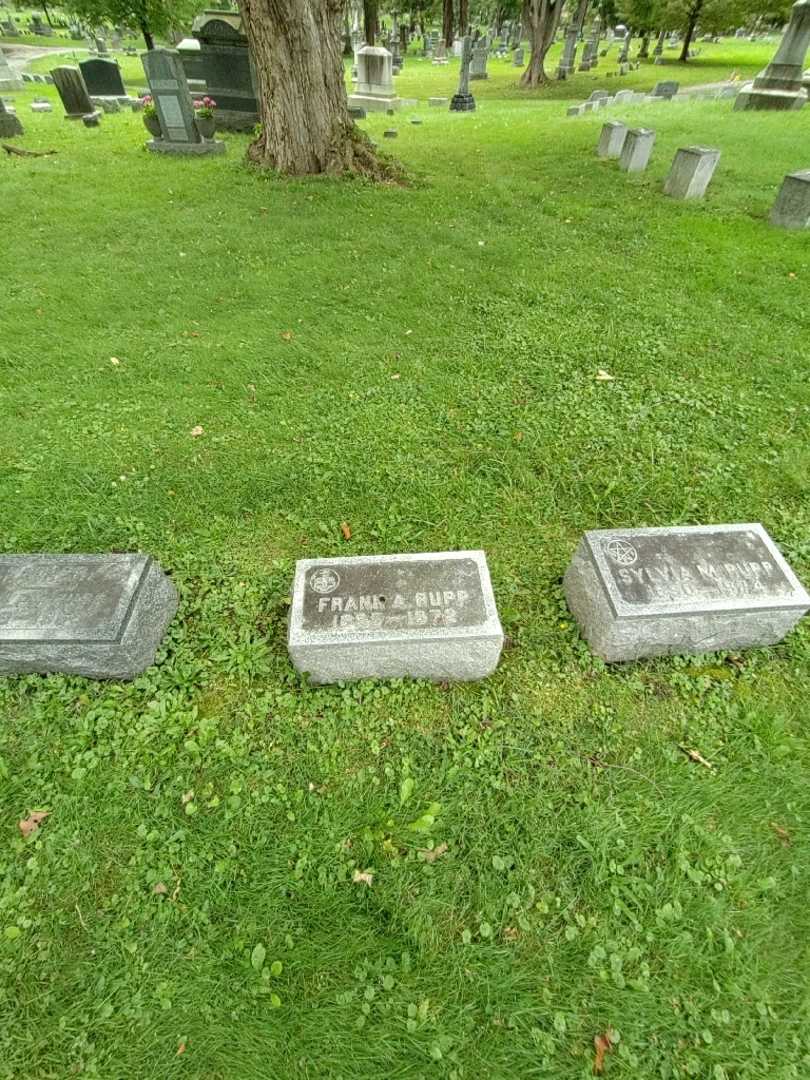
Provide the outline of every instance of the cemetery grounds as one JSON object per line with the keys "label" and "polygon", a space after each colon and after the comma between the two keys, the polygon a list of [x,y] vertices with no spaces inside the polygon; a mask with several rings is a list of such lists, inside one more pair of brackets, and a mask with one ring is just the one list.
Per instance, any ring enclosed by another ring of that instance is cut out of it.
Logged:
{"label": "cemetery grounds", "polygon": [[[508,62],[491,59],[474,115],[426,108],[427,95],[453,93],[458,72],[409,57],[397,87],[420,107],[363,122],[409,169],[409,187],[268,179],[243,166],[247,136],[229,136],[226,158],[186,161],[148,156],[139,115],[107,116],[97,131],[63,121],[53,86],[15,93],[28,147],[57,149],[55,157],[1,160],[3,302],[0,306],[0,551],[149,551],[173,574],[182,604],[154,667],[130,684],[35,676],[0,679],[0,1078],[383,1078],[590,1077],[601,1036],[606,1077],[794,1080],[810,1074],[807,1020],[810,626],[773,648],[605,667],[584,645],[563,602],[560,578],[584,529],[761,520],[805,583],[810,582],[808,240],[765,223],[783,174],[808,165],[810,114],[733,113],[731,101],[645,104],[567,120],[563,98],[583,101],[593,88],[650,88],[659,77],[706,83],[761,70],[775,46],[723,41],[685,72],[672,63],[606,82],[608,66],[527,97]],[[508,642],[496,675],[475,686],[373,681],[313,690],[293,672],[284,647],[289,590],[297,557],[485,548]],[[650,170],[631,178],[593,155],[602,122],[618,117],[658,131]],[[676,148],[697,143],[723,150],[705,203],[675,203],[660,192]],[[50,814],[27,841],[16,824],[37,809]],[[30,114],[34,94],[54,100],[54,114]],[[144,86],[136,61],[125,61],[128,82]]]}

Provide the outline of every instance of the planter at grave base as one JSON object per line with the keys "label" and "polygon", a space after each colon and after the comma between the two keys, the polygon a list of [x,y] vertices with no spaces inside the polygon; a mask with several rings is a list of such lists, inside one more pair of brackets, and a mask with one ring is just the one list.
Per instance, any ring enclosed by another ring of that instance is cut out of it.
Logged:
{"label": "planter at grave base", "polygon": [[142,117],[145,127],[152,136],[156,138],[160,138],[162,133],[158,116],[155,114],[144,114]]}
{"label": "planter at grave base", "polygon": [[200,136],[204,139],[210,139],[214,138],[215,132],[215,121],[214,117],[205,117],[195,116],[195,123]]}

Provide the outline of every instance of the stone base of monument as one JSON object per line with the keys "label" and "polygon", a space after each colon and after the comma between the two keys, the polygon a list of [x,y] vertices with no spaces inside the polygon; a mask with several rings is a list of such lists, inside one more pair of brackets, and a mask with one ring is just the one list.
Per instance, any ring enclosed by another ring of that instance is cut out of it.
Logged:
{"label": "stone base of monument", "polygon": [[0,556],[0,675],[28,673],[82,675],[94,678],[132,679],[152,664],[161,641],[178,605],[174,586],[155,561],[145,554],[121,555],[34,555]]}
{"label": "stone base of monument", "polygon": [[205,140],[198,143],[175,142],[164,139],[153,139],[146,142],[146,149],[152,152],[174,155],[191,155],[224,154],[226,150],[226,143],[216,140]]}
{"label": "stone base of monument", "polygon": [[381,96],[365,94],[351,94],[348,98],[348,105],[352,108],[359,108],[364,109],[368,112],[385,112],[390,109],[398,111],[401,107],[401,99],[395,96]]}
{"label": "stone base of monument", "polygon": [[752,110],[767,110],[790,111],[803,108],[808,100],[808,93],[804,86],[796,89],[758,88],[755,83],[745,85],[736,96],[734,107],[734,111]]}
{"label": "stone base of monument", "polygon": [[504,643],[484,551],[466,551],[299,561],[296,566],[287,645],[294,668],[319,684],[367,678],[421,678],[436,681],[470,681],[484,678],[495,670]]}
{"label": "stone base of monument", "polygon": [[476,107],[475,99],[472,94],[457,94],[453,95],[450,102],[449,111],[462,112],[471,111],[475,111]]}
{"label": "stone base of monument", "polygon": [[734,524],[718,526],[602,531],[586,532],[564,577],[564,591],[570,609],[591,649],[609,663],[663,655],[699,653],[772,645],[782,640],[810,608],[810,598],[761,524]]}

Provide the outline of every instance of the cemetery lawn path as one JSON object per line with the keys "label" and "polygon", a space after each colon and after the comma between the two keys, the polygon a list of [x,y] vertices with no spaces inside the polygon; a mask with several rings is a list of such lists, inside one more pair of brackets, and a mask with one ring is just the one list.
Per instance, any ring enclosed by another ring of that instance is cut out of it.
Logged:
{"label": "cemetery lawn path", "polygon": [[[40,86],[14,94],[27,133],[17,144],[56,156],[0,159],[4,218],[0,335],[0,551],[150,551],[174,577],[182,604],[154,667],[129,685],[42,676],[0,679],[0,1080],[374,1078],[583,1080],[592,1074],[595,1038],[609,1034],[603,1073],[610,1080],[795,1080],[810,1074],[807,998],[810,868],[810,623],[773,649],[605,667],[586,649],[564,605],[560,579],[582,531],[596,527],[762,520],[804,582],[810,581],[810,387],[807,370],[808,238],[771,230],[765,220],[784,173],[807,166],[810,114],[734,114],[729,102],[638,105],[621,116],[658,132],[650,171],[630,178],[593,155],[604,114],[565,120],[565,102],[480,97],[477,113],[460,116],[422,106],[398,116],[395,149],[415,180],[409,189],[321,181],[280,183],[243,167],[246,137],[230,137],[225,158],[184,162],[148,156],[140,117],[112,114],[94,131],[27,108]],[[485,548],[508,644],[496,674],[482,684],[445,687],[403,681],[310,689],[291,671],[284,644],[292,566],[302,556]],[[662,182],[676,148],[693,143],[723,149],[706,202],[687,206],[662,197]],[[35,810],[49,815],[27,840],[17,826]],[[383,115],[365,124],[382,146]]]}

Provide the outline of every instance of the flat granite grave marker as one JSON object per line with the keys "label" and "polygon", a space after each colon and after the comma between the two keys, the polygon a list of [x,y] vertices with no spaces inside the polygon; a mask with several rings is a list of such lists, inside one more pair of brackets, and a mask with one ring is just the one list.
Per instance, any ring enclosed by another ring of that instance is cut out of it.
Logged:
{"label": "flat granite grave marker", "polygon": [[469,681],[483,678],[495,671],[504,640],[483,550],[454,552],[357,557],[299,561],[296,566],[287,644],[293,665],[300,673],[307,673],[314,684],[365,678],[398,678],[407,676],[442,681]]}
{"label": "flat granite grave marker", "polygon": [[0,675],[24,673],[55,673],[83,675],[95,678],[132,679],[150,666],[177,606],[177,594],[171,581],[150,556],[141,554],[108,555],[20,555],[0,556]]}
{"label": "flat granite grave marker", "polygon": [[730,650],[778,643],[810,608],[810,598],[760,523],[707,526],[602,530],[585,533],[564,577],[564,590],[568,605],[593,651],[609,663],[662,655]]}

